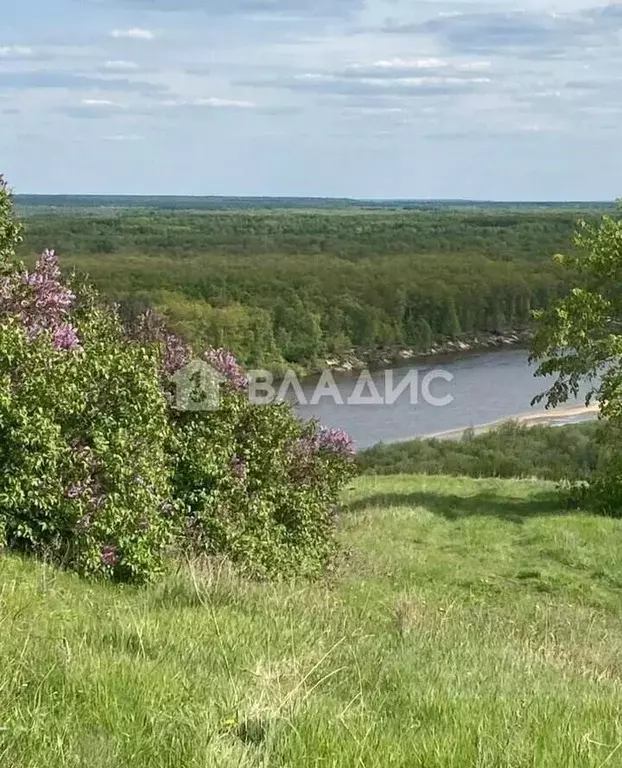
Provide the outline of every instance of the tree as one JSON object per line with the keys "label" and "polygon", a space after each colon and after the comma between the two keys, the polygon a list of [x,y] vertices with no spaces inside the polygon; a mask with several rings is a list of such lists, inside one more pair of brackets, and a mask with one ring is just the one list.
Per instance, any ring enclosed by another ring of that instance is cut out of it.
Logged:
{"label": "tree", "polygon": [[10,262],[15,256],[16,249],[22,241],[22,228],[15,215],[11,192],[2,174],[0,174],[0,272],[5,272],[10,269]]}
{"label": "tree", "polygon": [[415,328],[414,337],[416,348],[421,351],[427,351],[433,346],[433,334],[429,324],[424,318],[418,318]]}
{"label": "tree", "polygon": [[571,256],[556,255],[555,259],[567,271],[574,286],[566,296],[558,300],[547,309],[535,313],[538,326],[532,345],[532,360],[541,361],[537,372],[539,376],[557,375],[557,379],[548,391],[537,397],[535,401],[545,400],[548,407],[554,407],[578,395],[581,383],[587,381],[591,383],[586,402],[590,402],[595,397],[601,401],[603,415],[622,418],[622,221],[609,217],[604,217],[597,226],[581,222],[574,240],[579,252]]}
{"label": "tree", "polygon": [[441,331],[442,335],[454,338],[460,335],[461,331],[460,323],[456,308],[454,298],[448,298],[443,309],[442,324]]}
{"label": "tree", "polygon": [[536,375],[557,377],[554,383],[546,392],[535,398],[534,402],[545,401],[547,408],[556,406],[579,394],[581,384],[588,382],[586,405],[594,399],[599,400],[601,417],[608,423],[603,435],[610,448],[591,485],[597,502],[609,512],[619,515],[622,510],[622,452],[619,447],[622,433],[622,221],[606,215],[597,225],[581,222],[575,237],[577,253],[571,256],[556,255],[556,259],[570,275],[574,286],[569,293],[546,310],[537,312],[538,329],[532,345],[531,359],[541,362]]}

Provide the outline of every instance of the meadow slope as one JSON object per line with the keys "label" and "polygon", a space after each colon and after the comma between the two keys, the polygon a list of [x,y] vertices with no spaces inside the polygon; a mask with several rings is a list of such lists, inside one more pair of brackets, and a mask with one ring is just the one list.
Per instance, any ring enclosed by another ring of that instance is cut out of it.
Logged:
{"label": "meadow slope", "polygon": [[93,584],[13,556],[0,556],[0,764],[4,768],[231,768],[313,766],[359,768],[596,768],[622,766],[622,522],[562,510],[552,485],[536,482],[399,476],[359,478],[348,491],[340,534],[349,554],[325,582],[313,584],[250,585],[222,569],[186,565],[155,586],[140,589]]}

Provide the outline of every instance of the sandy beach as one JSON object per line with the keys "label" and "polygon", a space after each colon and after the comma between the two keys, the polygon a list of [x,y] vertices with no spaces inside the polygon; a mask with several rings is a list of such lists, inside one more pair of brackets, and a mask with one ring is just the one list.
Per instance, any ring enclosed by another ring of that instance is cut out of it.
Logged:
{"label": "sandy beach", "polygon": [[490,423],[433,434],[423,436],[424,438],[445,439],[459,439],[467,431],[473,428],[474,434],[481,434],[494,429],[509,421],[517,422],[527,427],[542,425],[558,426],[576,422],[594,420],[598,418],[599,410],[599,404],[587,406],[560,407],[542,412],[529,412],[506,418]]}

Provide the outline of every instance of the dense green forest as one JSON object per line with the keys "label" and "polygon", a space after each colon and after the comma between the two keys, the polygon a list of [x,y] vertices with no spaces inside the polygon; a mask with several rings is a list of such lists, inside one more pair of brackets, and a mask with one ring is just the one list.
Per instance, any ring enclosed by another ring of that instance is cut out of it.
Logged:
{"label": "dense green forest", "polygon": [[424,351],[440,341],[527,328],[532,310],[544,307],[567,290],[561,271],[551,258],[557,252],[569,252],[577,217],[596,217],[596,207],[503,209],[487,208],[402,209],[258,210],[172,210],[161,208],[74,207],[38,208],[30,205],[21,209],[27,225],[21,256],[28,258],[45,247],[56,248],[64,265],[88,273],[99,288],[131,315],[153,305],[188,339],[203,346],[224,346],[233,350],[246,365],[279,368],[293,364],[308,371],[350,351],[399,348]]}
{"label": "dense green forest", "polygon": [[590,210],[602,212],[613,208],[615,204],[607,202],[507,202],[460,199],[456,200],[366,200],[347,198],[303,197],[182,196],[108,195],[37,195],[21,194],[15,196],[15,202],[21,211],[49,209],[134,209],[199,211],[204,210],[299,210],[303,209],[322,210],[350,209],[363,210],[409,210],[438,211],[461,210],[497,211],[551,211]]}

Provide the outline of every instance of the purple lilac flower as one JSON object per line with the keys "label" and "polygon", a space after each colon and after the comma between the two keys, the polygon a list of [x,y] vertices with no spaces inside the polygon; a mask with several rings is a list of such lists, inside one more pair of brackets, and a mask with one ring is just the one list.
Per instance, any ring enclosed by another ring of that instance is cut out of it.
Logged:
{"label": "purple lilac flower", "polygon": [[236,455],[232,458],[231,463],[231,467],[234,473],[238,478],[242,480],[246,477],[247,469],[246,463],[243,459]]}
{"label": "purple lilac flower", "polygon": [[204,353],[204,358],[212,367],[217,372],[221,374],[225,377],[228,384],[234,391],[240,393],[247,390],[249,382],[244,370],[235,357],[230,351],[223,349],[210,349]]}
{"label": "purple lilac flower", "polygon": [[337,429],[331,429],[322,427],[316,435],[304,437],[299,440],[296,447],[297,453],[305,457],[309,457],[319,452],[328,452],[338,454],[348,458],[354,457],[355,452],[354,441],[345,431]]}
{"label": "purple lilac flower", "polygon": [[75,294],[62,284],[59,264],[55,252],[46,250],[40,256],[33,272],[24,271],[20,274],[7,276],[0,282],[0,310],[15,315],[26,330],[29,339],[33,340],[46,331],[51,333],[55,348],[59,350],[74,350],[79,348],[78,336],[75,328],[67,322],[67,315],[75,300]]}
{"label": "purple lilac flower", "polygon": [[308,436],[299,439],[296,444],[295,449],[297,454],[306,458],[313,456],[318,451],[317,436]]}
{"label": "purple lilac flower", "polygon": [[80,348],[79,338],[75,328],[71,324],[64,323],[55,329],[52,334],[54,347],[58,350],[75,350]]}
{"label": "purple lilac flower", "polygon": [[112,545],[107,545],[102,547],[101,554],[101,559],[103,565],[112,567],[117,564],[118,560],[118,551],[116,546]]}
{"label": "purple lilac flower", "polygon": [[345,456],[353,456],[355,452],[354,441],[346,432],[340,429],[331,429],[322,427],[318,436],[318,442],[319,450],[323,450],[341,454]]}
{"label": "purple lilac flower", "polygon": [[159,343],[162,351],[162,365],[163,373],[169,377],[185,366],[191,360],[191,348],[178,336],[167,329],[164,323],[153,310],[148,310],[139,317],[137,325],[130,333],[133,338],[144,343]]}

